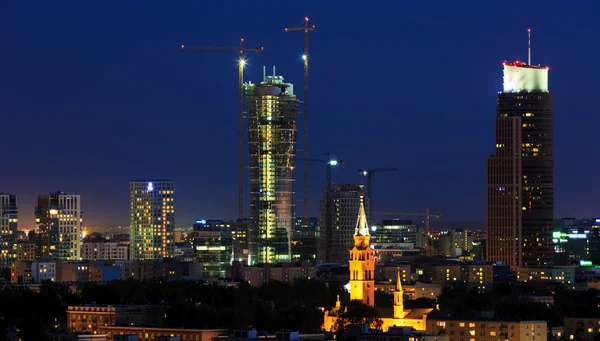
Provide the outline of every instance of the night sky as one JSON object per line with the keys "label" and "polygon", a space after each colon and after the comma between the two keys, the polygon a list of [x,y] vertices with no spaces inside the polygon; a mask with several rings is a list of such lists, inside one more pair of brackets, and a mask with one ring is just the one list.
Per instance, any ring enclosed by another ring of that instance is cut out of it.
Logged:
{"label": "night sky", "polygon": [[[175,178],[177,226],[188,226],[198,218],[237,218],[237,69],[235,52],[205,51],[180,51],[180,44],[236,46],[242,36],[248,46],[264,46],[265,52],[248,54],[246,81],[260,82],[263,66],[277,65],[277,73],[294,84],[297,95],[302,96],[302,33],[284,33],[284,27],[300,24],[306,15],[317,28],[310,36],[311,157],[320,158],[327,150],[347,164],[333,171],[334,181],[357,182],[365,180],[356,173],[358,168],[399,167],[401,172],[377,174],[374,187],[374,211],[424,211],[426,207],[445,216],[438,225],[455,222],[485,222],[485,158],[494,151],[494,122],[497,92],[502,88],[502,60],[527,60],[527,27],[532,28],[533,64],[550,65],[550,89],[555,95],[555,216],[600,217],[598,190],[599,149],[598,70],[594,63],[600,58],[598,2],[532,1],[507,2],[381,1],[376,7],[362,1],[177,1],[177,7],[166,1],[27,1],[5,0],[0,2],[0,114],[1,120],[0,191],[19,195],[20,228],[32,228],[36,195],[58,190],[82,195],[85,225],[128,224],[128,180],[149,177]],[[326,176],[319,164],[311,165],[311,214],[316,215]],[[301,213],[302,175],[298,172],[296,212]]]}

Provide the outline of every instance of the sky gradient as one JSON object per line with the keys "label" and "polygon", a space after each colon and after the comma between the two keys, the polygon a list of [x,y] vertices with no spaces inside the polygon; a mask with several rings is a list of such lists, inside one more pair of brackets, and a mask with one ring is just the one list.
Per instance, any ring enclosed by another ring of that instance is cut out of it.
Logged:
{"label": "sky gradient", "polygon": [[[599,120],[596,84],[600,71],[592,64],[600,56],[600,23],[596,18],[600,5],[595,2],[529,1],[506,5],[485,1],[452,2],[384,1],[373,7],[362,1],[187,1],[169,2],[147,1],[4,1],[0,3],[0,110],[1,124],[0,191],[18,194],[21,228],[33,228],[33,212],[37,194],[60,190],[82,195],[85,225],[128,224],[128,180],[151,177],[176,179],[176,225],[185,227],[198,218],[237,218],[237,70],[235,52],[179,50],[180,44],[236,46],[242,36],[248,46],[264,46],[265,52],[248,54],[246,81],[260,82],[263,66],[277,65],[277,73],[293,84],[300,98],[302,86],[302,33],[284,33],[285,26],[296,26],[306,15],[317,28],[310,36],[311,157],[318,158],[326,152],[346,161],[344,166],[333,171],[334,182],[364,182],[357,172],[358,168],[399,167],[399,172],[377,174],[374,183],[374,211],[424,211],[426,207],[443,214],[445,222],[482,222],[485,218],[485,158],[494,151],[494,123],[497,93],[502,87],[502,60],[527,60],[527,27],[532,29],[532,63],[550,66],[550,91],[554,92],[555,138],[555,216],[600,217],[600,201],[597,197],[600,142],[596,136]],[[311,165],[311,214],[316,215],[326,176],[319,164]],[[297,174],[297,213],[302,212],[302,173]]]}

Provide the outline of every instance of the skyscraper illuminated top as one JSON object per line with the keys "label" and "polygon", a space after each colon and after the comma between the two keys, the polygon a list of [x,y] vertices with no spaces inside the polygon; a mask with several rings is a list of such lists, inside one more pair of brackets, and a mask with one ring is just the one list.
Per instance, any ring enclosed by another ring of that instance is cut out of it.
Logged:
{"label": "skyscraper illuminated top", "polygon": [[283,81],[283,77],[274,75],[265,77],[264,81],[259,84],[245,84],[246,101],[248,116],[249,149],[250,157],[250,212],[249,241],[249,264],[286,262],[291,260],[290,238],[294,227],[294,174],[297,122],[299,102],[293,92],[293,85]]}
{"label": "skyscraper illuminated top", "polygon": [[551,244],[551,228],[553,224],[554,187],[553,178],[553,112],[552,95],[548,87],[548,68],[517,62],[505,62],[503,91],[499,93],[497,106],[495,155],[487,158],[487,189],[486,196],[487,244],[486,257],[488,261],[507,263],[514,269],[520,267],[538,267],[551,264],[553,260]]}

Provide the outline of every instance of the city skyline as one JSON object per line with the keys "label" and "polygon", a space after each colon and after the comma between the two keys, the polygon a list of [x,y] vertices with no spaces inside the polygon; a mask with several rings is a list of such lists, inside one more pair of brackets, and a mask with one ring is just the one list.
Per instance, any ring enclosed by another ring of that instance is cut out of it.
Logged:
{"label": "city skyline", "polygon": [[[585,41],[593,41],[592,31],[573,17],[575,5],[524,6],[521,13],[490,5],[497,13],[463,22],[444,19],[461,8],[435,8],[421,18],[405,17],[404,12],[430,10],[418,5],[389,5],[389,11],[364,10],[311,3],[305,7],[280,4],[270,11],[284,14],[250,28],[233,13],[217,33],[204,34],[226,10],[218,5],[140,9],[147,19],[135,18],[130,24],[128,15],[138,10],[135,5],[113,8],[109,5],[90,4],[68,7],[9,8],[0,15],[2,30],[15,33],[2,39],[7,52],[0,56],[6,76],[0,83],[0,111],[15,122],[6,135],[7,160],[13,161],[0,172],[0,191],[18,195],[20,229],[32,229],[36,195],[61,190],[82,195],[85,225],[127,224],[129,179],[152,177],[172,177],[178,184],[177,225],[190,226],[197,218],[236,218],[236,142],[228,142],[216,149],[214,142],[235,140],[237,66],[235,53],[186,54],[177,49],[181,43],[234,46],[241,36],[250,44],[265,46],[263,54],[249,56],[245,79],[258,83],[263,65],[276,65],[290,83],[302,85],[301,37],[284,35],[283,29],[308,15],[318,28],[311,37],[311,157],[319,158],[325,151],[346,161],[346,165],[335,170],[334,182],[365,182],[355,169],[377,167],[401,167],[401,171],[375,177],[373,195],[380,211],[423,211],[426,207],[443,214],[445,221],[485,221],[485,157],[492,154],[495,101],[494,91],[501,91],[501,60],[525,60],[527,55],[526,27],[533,28],[533,63],[551,67],[551,91],[555,93],[555,164],[556,171],[555,216],[595,217],[598,201],[589,188],[599,161],[594,158],[593,127],[599,122],[592,109],[594,70],[582,80],[573,67],[575,56],[600,52]],[[40,147],[49,128],[72,136],[71,149],[50,152]],[[311,216],[316,216],[325,178],[317,164],[311,167]],[[144,150],[133,151],[124,146],[163,128],[173,132]],[[360,12],[372,28],[364,31],[341,25]],[[296,218],[301,215],[302,176],[296,172]],[[359,49],[339,49],[366,35],[371,37]],[[103,15],[115,28],[107,29],[97,22],[84,20]],[[171,160],[157,165],[151,155],[171,152]],[[361,92],[365,94],[340,101],[339,96]],[[244,15],[266,11],[259,4]],[[53,164],[41,173],[39,163]],[[78,10],[84,13],[76,18],[67,15]],[[165,17],[164,23],[154,25],[152,20]],[[397,29],[392,19],[404,22]],[[214,132],[202,127],[216,125]],[[431,102],[432,92],[440,99]],[[551,24],[560,19],[565,25]],[[245,211],[250,207],[246,196]]]}

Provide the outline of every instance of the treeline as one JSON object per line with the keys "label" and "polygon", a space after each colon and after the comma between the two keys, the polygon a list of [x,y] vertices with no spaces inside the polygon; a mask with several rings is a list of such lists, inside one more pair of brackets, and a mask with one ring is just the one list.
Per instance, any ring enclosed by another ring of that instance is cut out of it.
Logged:
{"label": "treeline", "polygon": [[[558,287],[541,291],[529,286],[504,283],[495,284],[492,290],[484,293],[479,293],[475,290],[468,290],[466,286],[460,285],[445,288],[439,298],[440,310],[454,316],[463,316],[468,317],[477,315],[483,312],[493,312],[495,318],[525,320],[546,320],[549,327],[562,326],[564,322],[564,317],[600,317],[600,310],[598,306],[598,292],[594,290],[584,291],[573,291]],[[554,304],[550,305],[525,299],[520,296],[524,294],[539,294],[554,297]]]}

